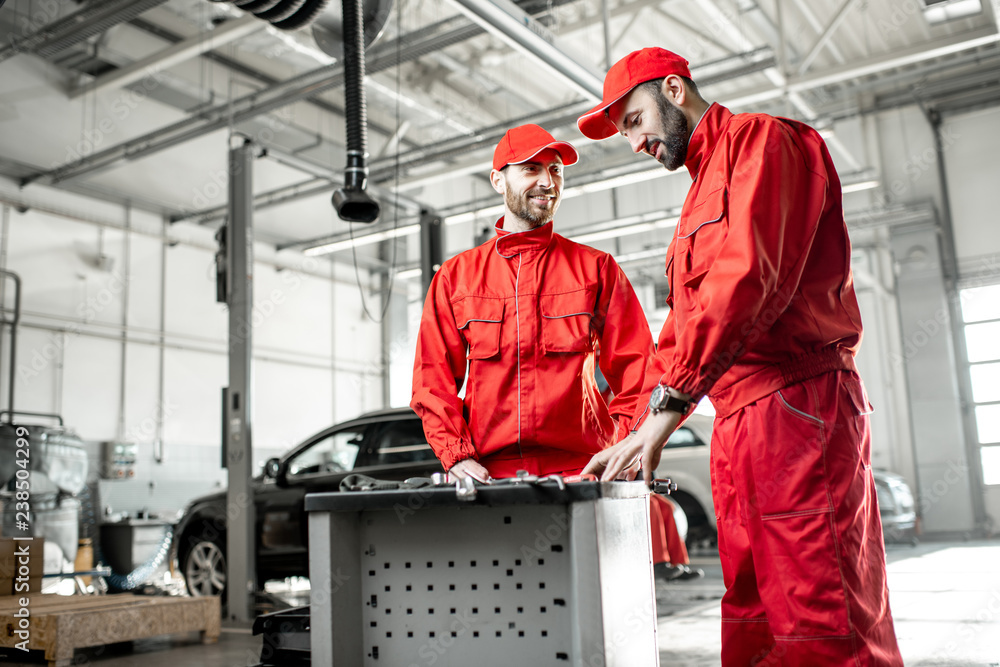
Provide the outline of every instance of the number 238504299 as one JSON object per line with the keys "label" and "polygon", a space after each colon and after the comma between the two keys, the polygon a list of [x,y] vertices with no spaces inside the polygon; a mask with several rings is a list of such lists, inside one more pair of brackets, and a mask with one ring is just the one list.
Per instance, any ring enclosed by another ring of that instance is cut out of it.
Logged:
{"label": "number 238504299", "polygon": [[30,442],[27,438],[29,431],[23,427],[16,427],[16,463],[19,468],[16,472],[15,489],[15,500],[16,519],[20,524],[21,520],[26,523],[29,519],[30,479],[29,463],[30,459]]}

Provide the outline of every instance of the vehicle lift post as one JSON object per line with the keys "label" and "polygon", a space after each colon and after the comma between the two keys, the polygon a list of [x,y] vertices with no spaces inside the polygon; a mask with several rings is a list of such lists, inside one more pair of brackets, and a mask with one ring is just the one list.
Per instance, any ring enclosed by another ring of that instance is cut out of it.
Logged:
{"label": "vehicle lift post", "polygon": [[251,141],[239,136],[233,136],[229,153],[229,192],[228,215],[225,234],[226,280],[226,301],[228,305],[229,385],[223,392],[223,465],[228,471],[226,550],[226,585],[229,620],[248,624],[253,618],[252,602],[256,587],[256,558],[254,542],[255,510],[252,483],[252,389],[253,227],[252,223],[253,207],[252,169],[257,150]]}

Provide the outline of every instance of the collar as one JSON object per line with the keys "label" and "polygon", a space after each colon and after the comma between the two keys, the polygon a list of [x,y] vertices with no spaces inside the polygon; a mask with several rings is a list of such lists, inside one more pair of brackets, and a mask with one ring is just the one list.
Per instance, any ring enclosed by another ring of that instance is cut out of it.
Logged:
{"label": "collar", "polygon": [[553,225],[552,221],[540,227],[525,231],[517,232],[512,232],[502,229],[504,217],[501,217],[494,226],[497,234],[496,241],[496,252],[502,256],[510,256],[527,251],[540,251],[548,247],[553,235]]}
{"label": "collar", "polygon": [[733,115],[727,108],[713,102],[696,125],[689,139],[685,164],[693,179],[697,178],[701,165],[712,155],[719,138]]}

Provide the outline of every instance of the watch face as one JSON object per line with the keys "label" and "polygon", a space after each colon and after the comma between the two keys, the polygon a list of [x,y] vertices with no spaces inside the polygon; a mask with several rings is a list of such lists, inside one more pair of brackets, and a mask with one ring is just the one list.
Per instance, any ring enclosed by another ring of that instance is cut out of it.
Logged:
{"label": "watch face", "polygon": [[667,390],[665,386],[661,385],[657,385],[652,391],[650,401],[650,406],[654,408],[659,408],[664,400]]}

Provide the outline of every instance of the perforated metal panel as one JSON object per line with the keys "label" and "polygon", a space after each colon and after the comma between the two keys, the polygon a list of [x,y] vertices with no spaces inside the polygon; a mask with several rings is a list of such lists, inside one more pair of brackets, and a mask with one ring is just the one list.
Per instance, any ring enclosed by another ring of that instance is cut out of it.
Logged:
{"label": "perforated metal panel", "polygon": [[[322,493],[338,511],[317,511],[316,496],[308,497],[312,594],[312,663],[335,667],[511,665],[551,666],[584,665],[651,667],[658,663],[646,503],[644,496],[546,504],[441,504],[442,489],[430,500],[426,494],[400,492],[398,502],[385,502],[393,492],[380,492],[376,509],[365,509],[359,501]],[[609,543],[600,544],[604,533]]]}
{"label": "perforated metal panel", "polygon": [[562,507],[524,506],[497,509],[477,507],[439,509],[410,515],[402,525],[395,512],[375,511],[361,514],[363,622],[365,666],[419,664],[436,654],[440,665],[466,665],[479,661],[483,653],[502,652],[513,664],[566,665],[570,654],[570,572],[567,547],[570,516]]}

